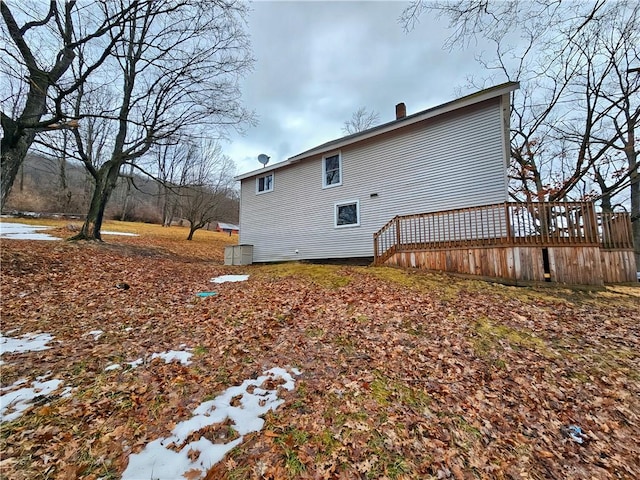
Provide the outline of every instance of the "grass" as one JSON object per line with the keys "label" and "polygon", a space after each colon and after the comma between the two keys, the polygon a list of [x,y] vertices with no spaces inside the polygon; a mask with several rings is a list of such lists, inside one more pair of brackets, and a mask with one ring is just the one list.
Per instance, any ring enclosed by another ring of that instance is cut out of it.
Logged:
{"label": "grass", "polygon": [[533,350],[547,357],[553,356],[551,352],[544,341],[528,330],[513,328],[503,324],[496,323],[485,317],[477,320],[472,329],[472,335],[471,340],[476,354],[480,357],[489,357],[497,355],[504,351],[506,343],[515,350],[522,349],[526,349]]}
{"label": "grass", "polygon": [[337,289],[349,285],[351,280],[349,276],[344,274],[345,267],[333,265],[307,264],[296,262],[288,262],[286,263],[273,264],[256,267],[254,274],[260,277],[267,278],[283,278],[292,277],[306,280],[329,289]]}
{"label": "grass", "polygon": [[424,390],[410,386],[402,382],[386,377],[379,371],[374,373],[375,378],[369,386],[372,398],[381,406],[386,406],[400,404],[410,408],[417,412],[422,413],[428,408],[431,402],[431,398]]}
{"label": "grass", "polygon": [[[185,226],[162,227],[161,225],[138,222],[125,222],[113,220],[106,220],[102,226],[102,231],[111,231],[123,233],[132,233],[138,235],[137,237],[127,236],[103,235],[103,240],[106,245],[126,245],[148,249],[152,246],[159,252],[206,261],[214,261],[222,263],[224,256],[224,246],[237,244],[238,235],[229,236],[228,234],[201,229],[197,231],[191,241],[186,240],[190,229]],[[42,226],[49,226],[54,228],[46,233],[65,239],[72,237],[82,226],[82,221],[76,220],[40,218],[36,219],[26,218],[5,219],[7,221]]]}

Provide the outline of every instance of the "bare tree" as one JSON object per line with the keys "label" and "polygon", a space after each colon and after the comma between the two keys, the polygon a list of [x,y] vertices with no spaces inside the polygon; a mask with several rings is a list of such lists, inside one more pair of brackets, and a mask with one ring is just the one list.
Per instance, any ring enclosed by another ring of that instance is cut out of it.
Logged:
{"label": "bare tree", "polygon": [[186,176],[189,170],[189,159],[193,152],[193,145],[185,139],[179,137],[176,139],[167,139],[167,142],[157,145],[153,151],[153,168],[155,169],[158,188],[158,204],[162,213],[162,225],[166,227],[170,226],[178,211],[179,207],[179,189],[186,184],[187,180]]}
{"label": "bare tree", "polygon": [[[0,111],[0,120],[4,133],[1,142],[1,166],[0,209],[4,205],[20,167],[37,134],[44,130],[54,128],[72,128],[78,124],[63,109],[63,102],[68,95],[76,91],[91,73],[100,66],[123,32],[121,27],[130,14],[135,2],[131,2],[110,13],[104,8],[106,3],[100,1],[79,3],[75,0],[60,1],[52,0],[47,3],[35,1],[11,3],[7,1],[0,1],[2,44],[0,48],[0,69],[4,75],[23,85],[16,91],[3,93],[3,105],[8,98],[21,107],[15,112]],[[67,73],[76,56],[77,49],[88,44],[95,45],[95,53],[85,71],[85,75],[69,83]],[[85,24],[82,35],[77,29],[80,18]],[[110,34],[109,40],[104,41],[106,34]],[[89,10],[95,14],[86,15]],[[18,97],[11,97],[17,93]]]}
{"label": "bare tree", "polygon": [[180,204],[182,217],[189,221],[190,229],[187,240],[192,240],[195,231],[201,229],[214,220],[222,213],[221,207],[225,205],[225,201],[231,194],[234,181],[235,164],[229,157],[223,154],[220,145],[214,142],[210,142],[201,149],[197,148],[191,149],[188,160],[185,164],[186,170],[184,177],[185,184],[180,189]]}
{"label": "bare tree", "polygon": [[[143,2],[136,4],[134,17],[126,24],[125,32],[116,42],[109,62],[111,79],[116,71],[121,85],[118,101],[101,109],[92,116],[109,119],[114,125],[115,134],[109,158],[97,168],[92,164],[80,131],[75,131],[77,149],[81,158],[94,180],[95,188],[85,223],[75,239],[99,239],[105,208],[120,175],[121,168],[125,163],[133,164],[148,153],[153,146],[181,133],[196,136],[233,126],[237,127],[252,120],[252,116],[240,104],[239,79],[251,66],[248,38],[243,29],[247,5],[237,0],[182,0],[172,2]],[[112,9],[122,8],[130,2],[123,1],[109,4]],[[77,95],[84,95],[80,88]]]}
{"label": "bare tree", "polygon": [[[410,3],[400,20],[408,31],[415,27],[420,15],[427,11],[448,19],[452,33],[446,43],[446,47],[464,46],[480,36],[494,44],[495,50],[491,57],[481,56],[478,61],[487,69],[488,77],[521,81],[522,88],[512,96],[510,190],[513,197],[532,200],[600,199],[605,210],[617,203],[625,203],[624,192],[632,215],[637,260],[640,265],[640,197],[635,126],[638,122],[640,79],[628,72],[640,63],[640,7],[637,2],[599,0],[581,3],[552,0],[513,1],[467,0],[432,2],[418,0]],[[470,84],[478,86],[477,80],[470,78]]]}
{"label": "bare tree", "polygon": [[343,123],[344,125],[342,129],[343,133],[349,135],[363,131],[376,125],[379,121],[379,113],[372,111],[368,111],[366,107],[363,106],[353,113],[351,118]]}

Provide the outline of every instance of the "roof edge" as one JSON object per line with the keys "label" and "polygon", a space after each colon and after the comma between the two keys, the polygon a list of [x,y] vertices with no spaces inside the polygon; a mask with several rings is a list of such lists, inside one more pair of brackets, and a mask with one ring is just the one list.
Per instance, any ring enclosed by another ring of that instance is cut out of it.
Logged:
{"label": "roof edge", "polygon": [[252,171],[236,176],[234,180],[238,181],[291,165],[312,156],[339,149],[354,143],[370,138],[431,118],[493,98],[510,93],[520,87],[520,83],[512,81],[493,86],[416,113],[354,134],[327,142],[270,166]]}

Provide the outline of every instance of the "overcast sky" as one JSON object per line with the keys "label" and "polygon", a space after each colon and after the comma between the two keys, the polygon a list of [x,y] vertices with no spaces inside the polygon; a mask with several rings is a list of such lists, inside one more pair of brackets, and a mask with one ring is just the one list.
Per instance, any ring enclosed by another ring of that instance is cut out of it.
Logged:
{"label": "overcast sky", "polygon": [[398,1],[374,1],[346,2],[328,1],[313,2],[297,0],[284,2],[255,1],[248,22],[256,64],[243,83],[243,97],[245,105],[256,113],[259,121],[258,126],[248,128],[245,136],[233,135],[223,150],[236,161],[238,175],[261,167],[256,158],[261,152],[271,157],[270,164],[281,161],[327,141],[341,137],[344,123],[359,107],[364,106],[379,113],[381,123],[394,120],[396,103],[405,102],[409,114],[444,103],[470,91],[465,88],[467,76],[482,73],[473,56],[481,51],[481,46],[449,52],[441,48],[448,33],[446,20],[436,21],[425,14],[412,32],[406,33],[397,20],[407,3]]}

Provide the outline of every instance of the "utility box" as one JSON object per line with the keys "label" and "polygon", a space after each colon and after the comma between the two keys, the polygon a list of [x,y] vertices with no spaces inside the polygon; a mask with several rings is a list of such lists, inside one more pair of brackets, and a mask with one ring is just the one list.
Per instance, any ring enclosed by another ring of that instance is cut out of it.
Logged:
{"label": "utility box", "polygon": [[226,246],[224,252],[224,265],[233,265],[233,258],[234,250],[235,246]]}
{"label": "utility box", "polygon": [[225,247],[224,262],[225,265],[248,265],[252,264],[253,260],[253,245],[236,245],[234,246],[229,246]]}

